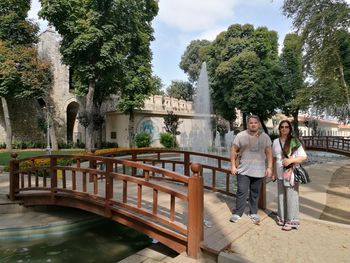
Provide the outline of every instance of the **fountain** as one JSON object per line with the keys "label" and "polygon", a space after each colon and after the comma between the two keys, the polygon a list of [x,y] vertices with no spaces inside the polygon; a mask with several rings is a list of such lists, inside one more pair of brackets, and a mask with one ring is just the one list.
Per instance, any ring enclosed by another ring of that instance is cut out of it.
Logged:
{"label": "fountain", "polygon": [[194,110],[195,114],[194,118],[192,122],[192,129],[190,137],[190,146],[193,151],[204,152],[208,152],[208,151],[212,144],[212,135],[210,118],[211,108],[210,93],[209,88],[207,68],[205,62],[203,62],[197,84],[196,93],[194,100]]}

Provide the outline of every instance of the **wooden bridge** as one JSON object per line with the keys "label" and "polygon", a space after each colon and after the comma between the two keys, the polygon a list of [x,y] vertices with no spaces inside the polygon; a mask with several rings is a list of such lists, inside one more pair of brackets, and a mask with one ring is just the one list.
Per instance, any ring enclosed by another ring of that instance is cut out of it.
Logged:
{"label": "wooden bridge", "polygon": [[[200,254],[202,248],[216,254],[229,245],[236,234],[242,233],[239,231],[235,232],[228,220],[230,216],[233,202],[235,178],[230,175],[230,162],[229,158],[206,154],[183,151],[154,149],[150,150],[135,150],[110,152],[100,156],[92,154],[88,155],[49,155],[17,160],[17,154],[13,153],[10,163],[10,200],[21,200],[25,206],[42,205],[55,205],[73,207],[91,212],[109,218],[146,234],[156,239],[178,252],[186,251],[189,257],[197,258]],[[259,201],[262,208],[265,204],[264,197]]]}
{"label": "wooden bridge", "polygon": [[348,138],[337,136],[304,136],[300,138],[307,149],[311,150],[320,151],[324,151],[343,155],[348,156],[350,156],[350,138]]}
{"label": "wooden bridge", "polygon": [[[231,224],[228,220],[231,214],[235,189],[235,177],[230,175],[230,161],[227,157],[184,151],[153,149],[108,152],[100,156],[95,154],[77,155],[49,155],[17,160],[17,154],[13,153],[10,163],[10,191],[9,195],[11,200],[21,200],[25,206],[40,205],[55,205],[73,207],[91,212],[106,217],[144,233],[156,239],[178,252],[186,251],[189,257],[198,258],[202,249],[217,254],[222,250],[226,248],[237,238],[251,227],[250,223]],[[350,140],[342,137],[301,137],[307,149],[333,152],[350,156]],[[266,184],[263,183],[259,204],[262,209],[266,209]],[[263,213],[262,217],[267,215]]]}

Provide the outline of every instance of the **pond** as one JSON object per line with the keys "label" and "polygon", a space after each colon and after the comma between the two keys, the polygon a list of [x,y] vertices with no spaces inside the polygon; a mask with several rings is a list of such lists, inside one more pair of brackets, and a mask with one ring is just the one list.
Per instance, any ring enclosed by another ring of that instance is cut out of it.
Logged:
{"label": "pond", "polygon": [[141,234],[136,231],[112,221],[103,220],[103,222],[83,231],[72,232],[61,235],[32,240],[0,241],[0,262],[5,263],[24,262],[39,263],[46,262],[57,263],[66,262],[64,263],[77,262],[92,263],[97,262],[102,263],[117,262],[152,244],[152,239],[145,235]]}

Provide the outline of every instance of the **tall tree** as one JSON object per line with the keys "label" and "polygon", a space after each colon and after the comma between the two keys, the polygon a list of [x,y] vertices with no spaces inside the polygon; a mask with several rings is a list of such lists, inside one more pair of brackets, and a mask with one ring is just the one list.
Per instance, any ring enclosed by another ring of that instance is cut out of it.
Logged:
{"label": "tall tree", "polygon": [[181,58],[180,67],[188,76],[190,81],[193,85],[196,81],[197,82],[200,72],[203,61],[204,63],[204,58],[210,46],[211,42],[207,40],[193,40],[187,47],[184,53]]}
{"label": "tall tree", "polygon": [[34,45],[37,40],[36,34],[38,31],[38,26],[26,18],[30,7],[30,1],[18,0],[4,0],[0,2],[0,95],[4,114],[6,134],[6,149],[12,150],[12,127],[10,117],[10,113],[7,102],[10,99],[34,97],[40,97],[47,93],[50,86],[50,76],[49,65],[38,58]]}
{"label": "tall tree", "polygon": [[[280,70],[278,61],[277,38],[277,33],[273,31],[269,31],[266,27],[261,27],[254,29],[252,25],[247,24],[243,25],[236,24],[230,26],[227,31],[220,33],[213,42],[208,55],[209,75],[211,80],[212,96],[214,107],[219,114],[229,121],[235,120],[235,108],[240,109],[244,115],[252,113],[258,115],[262,121],[273,115],[276,109],[280,104],[280,98],[275,96],[280,92],[280,86],[279,82],[280,74]],[[267,131],[266,127],[263,124],[263,128]]]}
{"label": "tall tree", "polygon": [[166,91],[168,96],[175,97],[173,98],[181,99],[189,101],[193,101],[194,89],[191,83],[186,81],[172,81],[170,85],[167,89]]}
{"label": "tall tree", "polygon": [[298,134],[299,127],[298,126],[298,116],[300,108],[304,108],[310,104],[307,97],[301,95],[305,87],[304,83],[303,74],[302,53],[301,44],[301,38],[296,34],[292,33],[286,35],[284,40],[282,52],[280,56],[280,60],[282,75],[281,85],[283,91],[281,95],[283,99],[282,108],[283,112],[287,115],[292,115],[293,119],[294,131]]}
{"label": "tall tree", "polygon": [[[63,57],[63,62],[74,69],[75,75],[87,86],[85,112],[92,116],[97,112],[96,105],[94,104],[95,92],[98,87],[98,82],[113,78],[114,93],[120,95],[120,109],[125,113],[129,114],[129,139],[133,145],[134,127],[134,109],[142,107],[144,98],[150,92],[151,62],[150,40],[153,40],[151,22],[159,9],[156,0],[102,0],[98,1],[90,0],[82,1],[60,0],[41,0],[42,8],[39,14],[53,25],[62,37],[60,50]],[[93,147],[93,122],[87,126],[87,148]]]}
{"label": "tall tree", "polygon": [[347,32],[350,25],[350,8],[346,1],[342,0],[285,0],[283,7],[284,14],[293,20],[293,24],[296,30],[301,33],[305,55],[305,61],[307,72],[313,81],[310,94],[314,105],[321,107],[327,107],[335,105],[338,107],[345,107],[350,110],[350,97],[349,84],[345,77],[344,63],[341,52],[341,41],[339,41],[338,32],[342,30]]}

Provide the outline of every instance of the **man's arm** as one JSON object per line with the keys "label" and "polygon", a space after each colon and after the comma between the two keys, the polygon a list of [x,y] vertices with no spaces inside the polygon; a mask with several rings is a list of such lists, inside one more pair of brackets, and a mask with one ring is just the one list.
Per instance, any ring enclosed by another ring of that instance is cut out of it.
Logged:
{"label": "man's arm", "polygon": [[272,148],[273,147],[269,146],[265,148],[265,152],[267,160],[267,166],[265,174],[265,176],[270,177],[272,176],[273,160],[272,152]]}
{"label": "man's arm", "polygon": [[239,149],[234,143],[231,148],[231,153],[230,157],[231,161],[231,173],[232,175],[236,175],[237,171],[236,162],[235,163],[238,153]]}

